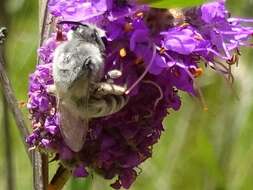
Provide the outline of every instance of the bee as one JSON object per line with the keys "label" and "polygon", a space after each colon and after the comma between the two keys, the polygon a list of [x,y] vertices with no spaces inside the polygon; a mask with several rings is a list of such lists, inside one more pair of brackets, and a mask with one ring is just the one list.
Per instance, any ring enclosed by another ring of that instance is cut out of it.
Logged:
{"label": "bee", "polygon": [[172,27],[182,25],[186,23],[186,19],[184,13],[182,9],[176,9],[178,8],[170,9],[151,8],[145,13],[144,14],[144,19],[147,25],[150,29],[151,30],[151,34],[155,34],[154,35],[161,31],[165,30]]}
{"label": "bee", "polygon": [[101,82],[104,76],[104,56],[105,46],[102,39],[102,30],[94,25],[68,21],[63,21],[58,24],[71,24],[75,26],[67,33],[68,40],[61,43],[55,50],[53,60],[53,75],[54,85],[49,86],[48,90],[50,93],[54,93],[57,99],[57,108],[60,115],[60,130],[65,142],[73,152],[77,152],[81,150],[85,141],[88,128],[89,119],[106,116],[117,112],[126,105],[127,99],[124,94],[126,90],[124,87],[111,83]]}

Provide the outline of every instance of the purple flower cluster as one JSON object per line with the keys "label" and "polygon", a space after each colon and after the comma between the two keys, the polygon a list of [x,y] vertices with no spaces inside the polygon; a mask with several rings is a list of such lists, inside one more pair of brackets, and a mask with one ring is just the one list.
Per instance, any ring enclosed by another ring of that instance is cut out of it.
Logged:
{"label": "purple flower cluster", "polygon": [[85,144],[82,150],[77,153],[72,152],[65,144],[60,134],[56,98],[48,93],[47,89],[49,85],[53,84],[52,71],[52,59],[54,51],[59,43],[54,33],[39,50],[39,55],[42,62],[30,76],[29,98],[28,107],[32,115],[33,133],[26,139],[31,147],[36,147],[47,151],[56,153],[58,158],[65,164],[72,164],[74,177],[88,176],[88,170],[94,170],[108,180],[116,177],[115,181],[111,186],[116,189],[122,188],[129,188],[138,175],[138,166],[144,161],[152,156],[152,146],[159,140],[163,127],[162,122],[169,109],[178,110],[181,105],[178,90],[184,91],[192,95],[198,95],[195,89],[194,79],[202,74],[203,70],[200,66],[201,64],[225,75],[228,79],[232,78],[229,67],[236,62],[240,53],[238,49],[242,46],[251,46],[249,41],[253,33],[253,27],[244,25],[253,21],[247,19],[231,18],[225,7],[225,1],[210,2],[199,7],[185,9],[180,11],[170,10],[154,9],[144,5],[137,5],[133,1],[117,0],[50,0],[48,6],[50,13],[59,21],[67,20],[92,23],[104,30],[106,35],[104,41],[106,46],[105,59],[105,81],[108,77],[107,72],[116,69],[122,71],[122,76],[112,82],[121,85],[127,85],[128,89],[126,93],[129,97],[129,103],[120,111],[112,115],[91,120]]}

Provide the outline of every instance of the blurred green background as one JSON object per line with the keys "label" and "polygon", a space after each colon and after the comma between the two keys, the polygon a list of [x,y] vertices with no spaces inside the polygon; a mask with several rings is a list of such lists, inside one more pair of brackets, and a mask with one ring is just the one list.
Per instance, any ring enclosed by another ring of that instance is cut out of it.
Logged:
{"label": "blurred green background", "polygon": [[[166,130],[159,143],[155,145],[153,157],[145,162],[141,167],[143,170],[131,189],[136,190],[219,190],[253,190],[253,184],[253,67],[253,50],[244,50],[238,68],[233,68],[235,77],[234,92],[221,76],[210,70],[205,70],[205,75],[198,79],[208,105],[209,111],[204,112],[199,102],[185,94],[181,93],[183,105],[179,112],[171,112],[164,122]],[[19,101],[27,101],[28,75],[34,70],[36,62],[36,51],[38,39],[38,1],[12,0],[1,0],[0,7],[0,25],[7,25],[9,29],[9,36],[6,45],[6,54],[8,71],[16,94]],[[0,190],[8,190],[7,177],[8,172],[6,159],[6,144],[12,155],[12,173],[14,177],[12,189],[22,190],[27,189],[32,189],[32,168],[24,150],[23,144],[10,114],[10,125],[11,141],[6,143],[6,137],[3,123],[6,117],[3,107],[3,101],[1,101],[0,112],[1,119],[0,132]],[[65,190],[110,190],[109,183],[98,176],[84,180],[71,180],[66,186]],[[253,17],[253,0],[228,0],[228,6],[234,16]],[[23,107],[23,112],[27,115],[27,111]],[[235,97],[237,93],[239,100]]]}

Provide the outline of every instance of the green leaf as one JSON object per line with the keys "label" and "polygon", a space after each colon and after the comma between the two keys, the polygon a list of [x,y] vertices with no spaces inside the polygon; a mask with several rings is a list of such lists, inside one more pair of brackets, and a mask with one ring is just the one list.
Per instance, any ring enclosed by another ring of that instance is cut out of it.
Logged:
{"label": "green leaf", "polygon": [[199,5],[207,1],[203,0],[172,0],[140,0],[140,2],[146,3],[150,5],[151,7],[162,8],[175,8],[190,7]]}

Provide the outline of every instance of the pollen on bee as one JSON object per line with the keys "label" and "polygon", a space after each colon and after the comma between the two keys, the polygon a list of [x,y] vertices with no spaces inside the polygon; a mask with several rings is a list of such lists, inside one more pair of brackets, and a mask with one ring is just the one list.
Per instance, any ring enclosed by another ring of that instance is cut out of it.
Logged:
{"label": "pollen on bee", "polygon": [[130,24],[129,22],[124,25],[124,30],[125,32],[129,32],[133,30],[133,26],[131,22]]}
{"label": "pollen on bee", "polygon": [[125,48],[121,48],[119,52],[120,57],[124,58],[127,54],[127,53]]}

